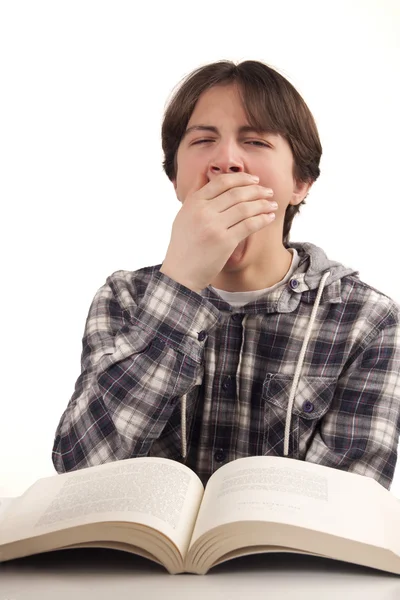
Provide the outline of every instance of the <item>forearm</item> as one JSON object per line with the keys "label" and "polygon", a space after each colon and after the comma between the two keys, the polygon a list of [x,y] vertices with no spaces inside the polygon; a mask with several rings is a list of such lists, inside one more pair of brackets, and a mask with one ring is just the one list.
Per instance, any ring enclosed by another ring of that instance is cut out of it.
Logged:
{"label": "forearm", "polygon": [[[83,370],[77,382],[74,394],[58,425],[53,450],[53,462],[57,471],[62,472],[135,456],[144,456],[148,454],[153,442],[159,438],[174,409],[175,401],[202,381],[204,339],[197,336],[200,330],[208,330],[217,323],[218,311],[195,294],[188,301],[186,289],[181,290],[176,282],[169,288],[170,282],[162,276],[149,286],[142,300],[119,327],[114,318],[112,328],[109,324],[100,331],[100,324],[105,320],[99,318],[101,301],[95,303],[87,323],[82,362]],[[168,289],[173,289],[173,298],[169,297]],[[107,307],[107,314],[114,310]],[[186,306],[183,312],[182,303]]]}
{"label": "forearm", "polygon": [[[176,397],[172,395],[173,389],[183,394],[187,391],[186,386],[196,377],[195,373],[199,371],[199,366],[191,365],[192,377],[186,367],[187,380],[181,379],[178,387],[172,377],[167,380],[162,366],[153,370],[153,382],[166,380],[163,390],[157,392],[153,386],[149,385],[147,391],[136,375],[149,358],[143,354],[125,360],[111,367],[96,377],[83,375],[85,382],[82,389],[77,396],[73,397],[58,426],[53,449],[53,462],[57,472],[64,472],[116,460],[147,455],[153,442],[159,438],[174,409],[174,401]],[[165,363],[170,363],[168,356],[164,353]],[[174,368],[178,367],[177,359],[175,359]],[[169,348],[168,355],[173,352]]]}

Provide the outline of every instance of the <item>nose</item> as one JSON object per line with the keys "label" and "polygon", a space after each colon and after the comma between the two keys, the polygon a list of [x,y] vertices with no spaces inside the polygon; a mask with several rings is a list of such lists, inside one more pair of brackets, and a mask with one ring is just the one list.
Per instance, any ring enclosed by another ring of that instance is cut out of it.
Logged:
{"label": "nose", "polygon": [[208,170],[207,174],[210,179],[215,176],[221,174],[245,171],[243,162],[239,156],[235,156],[232,145],[225,145],[223,148],[221,144],[218,149],[216,147],[216,154],[212,157],[208,166]]}
{"label": "nose", "polygon": [[210,176],[214,176],[222,173],[226,173],[239,172],[244,171],[244,170],[243,166],[239,165],[230,165],[226,166],[216,165],[215,163],[211,165],[210,166],[208,170],[208,175]]}

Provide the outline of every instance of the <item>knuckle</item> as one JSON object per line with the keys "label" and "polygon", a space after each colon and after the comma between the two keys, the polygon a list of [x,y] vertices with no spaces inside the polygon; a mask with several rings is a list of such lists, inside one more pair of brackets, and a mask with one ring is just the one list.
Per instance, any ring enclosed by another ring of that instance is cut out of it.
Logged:
{"label": "knuckle", "polygon": [[219,233],[218,229],[214,223],[210,222],[209,223],[204,225],[203,230],[203,238],[206,239],[211,242],[216,241],[218,238]]}
{"label": "knuckle", "polygon": [[248,219],[245,223],[246,230],[251,233],[253,230],[253,228],[254,224],[252,219]]}
{"label": "knuckle", "polygon": [[229,190],[230,195],[232,196],[235,201],[237,201],[241,199],[241,191],[239,188],[235,187]]}
{"label": "knuckle", "polygon": [[238,205],[237,207],[240,214],[240,215],[244,217],[249,216],[250,212],[250,207],[248,203],[247,202],[243,202],[239,204]]}

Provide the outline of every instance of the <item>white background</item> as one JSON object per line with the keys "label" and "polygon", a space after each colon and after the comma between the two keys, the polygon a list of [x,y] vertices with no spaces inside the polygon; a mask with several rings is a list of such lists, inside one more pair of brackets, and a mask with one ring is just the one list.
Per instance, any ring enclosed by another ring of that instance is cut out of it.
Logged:
{"label": "white background", "polygon": [[[162,2],[68,0],[0,1],[0,87],[1,329],[0,496],[21,494],[37,478],[55,473],[51,460],[54,433],[80,372],[81,340],[88,309],[94,295],[109,274],[118,269],[132,270],[163,262],[173,221],[181,205],[162,169],[160,128],[165,105],[177,82],[198,66],[218,60],[261,60],[279,71],[300,91],[315,117],[323,146],[321,173],[292,229],[291,241],[309,241],[323,247],[330,258],[359,270],[363,280],[400,302],[400,284],[397,249],[399,236],[400,52],[400,3],[395,0],[310,0]],[[397,469],[392,491],[400,497],[400,476]]]}

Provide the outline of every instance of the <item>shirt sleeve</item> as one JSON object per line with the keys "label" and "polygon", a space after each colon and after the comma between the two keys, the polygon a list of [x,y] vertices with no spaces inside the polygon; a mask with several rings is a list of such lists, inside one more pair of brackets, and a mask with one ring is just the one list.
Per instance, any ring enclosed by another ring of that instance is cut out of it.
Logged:
{"label": "shirt sleeve", "polygon": [[393,479],[397,458],[400,418],[400,327],[393,315],[389,315],[385,325],[379,331],[375,330],[367,337],[355,356],[339,378],[330,410],[326,414],[315,434],[306,455],[306,460],[374,478],[385,487],[389,489]]}
{"label": "shirt sleeve", "polygon": [[153,442],[160,436],[174,409],[174,399],[188,393],[203,376],[203,351],[207,332],[217,323],[219,312],[214,306],[199,295],[157,271],[148,285],[140,302],[136,303],[131,283],[119,272],[108,278],[107,282],[97,293],[89,310],[82,344],[81,373],[76,383],[74,392],[56,430],[52,456],[54,466],[59,473],[127,458],[147,455]]}

